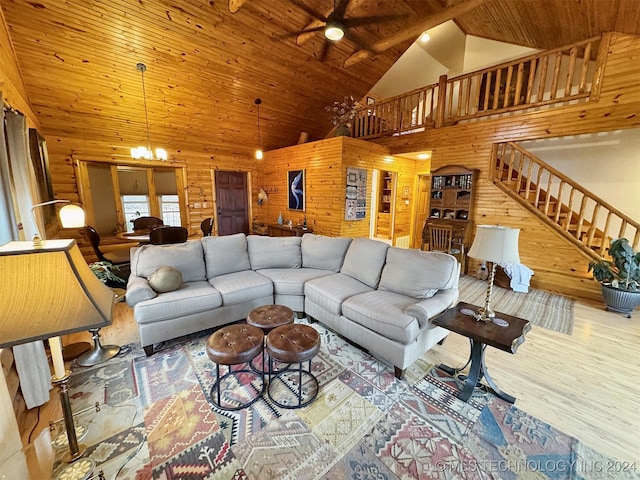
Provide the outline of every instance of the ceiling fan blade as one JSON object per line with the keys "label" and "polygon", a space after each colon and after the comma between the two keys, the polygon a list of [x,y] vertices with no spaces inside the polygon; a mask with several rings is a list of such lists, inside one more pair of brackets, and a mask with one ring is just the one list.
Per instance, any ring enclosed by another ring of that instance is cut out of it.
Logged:
{"label": "ceiling fan blade", "polygon": [[400,15],[373,16],[362,17],[346,18],[343,21],[345,28],[355,27],[369,24],[386,22],[389,21],[408,17],[407,13]]}
{"label": "ceiling fan blade", "polygon": [[327,21],[327,17],[310,8],[307,6],[302,2],[298,0],[290,0],[292,4],[293,4],[297,7],[303,10],[313,18],[322,22],[326,22]]}
{"label": "ceiling fan blade", "polygon": [[348,40],[355,44],[359,49],[364,50],[368,49],[367,45],[351,32],[347,30],[345,33],[344,37]]}
{"label": "ceiling fan blade", "polygon": [[325,39],[324,43],[323,48],[318,58],[319,62],[323,62],[326,60],[328,53],[330,46],[331,48],[331,43]]}
{"label": "ceiling fan blade", "polygon": [[334,4],[335,8],[331,16],[337,20],[343,21],[350,0],[337,0],[337,4],[334,0]]}

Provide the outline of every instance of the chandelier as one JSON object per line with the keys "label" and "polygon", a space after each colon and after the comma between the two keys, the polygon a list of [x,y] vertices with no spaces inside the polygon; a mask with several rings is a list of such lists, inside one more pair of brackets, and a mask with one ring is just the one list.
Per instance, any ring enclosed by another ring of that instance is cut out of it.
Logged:
{"label": "chandelier", "polygon": [[148,115],[144,77],[144,73],[148,67],[143,63],[137,63],[136,68],[141,74],[145,117],[147,141],[147,146],[142,146],[131,148],[131,156],[135,159],[158,160],[166,161],[168,158],[167,150],[160,148],[155,148],[155,157],[151,147],[149,129]]}

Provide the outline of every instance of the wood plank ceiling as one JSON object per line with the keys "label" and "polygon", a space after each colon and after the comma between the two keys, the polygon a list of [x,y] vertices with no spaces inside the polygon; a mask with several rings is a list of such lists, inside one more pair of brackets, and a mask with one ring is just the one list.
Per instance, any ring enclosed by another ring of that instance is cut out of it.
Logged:
{"label": "wood plank ceiling", "polygon": [[[326,16],[333,8],[332,0],[0,0],[26,89],[45,136],[99,140],[111,145],[128,147],[145,144],[146,133],[141,74],[135,69],[138,62],[146,63],[145,82],[151,145],[166,147],[170,156],[177,151],[250,153],[258,146],[255,98],[261,97],[260,115],[261,145],[267,150],[295,144],[301,131],[309,132],[313,139],[323,138],[331,128],[324,107],[348,94],[361,99],[416,38],[418,31],[453,17],[464,33],[547,50],[609,31],[640,34],[639,0],[351,0],[345,17],[399,15],[386,22],[351,28],[349,37],[332,45],[323,56],[325,40],[319,31],[300,46],[296,41],[297,34],[314,20],[312,11]],[[363,47],[376,48],[368,58],[345,68],[345,61]]]}

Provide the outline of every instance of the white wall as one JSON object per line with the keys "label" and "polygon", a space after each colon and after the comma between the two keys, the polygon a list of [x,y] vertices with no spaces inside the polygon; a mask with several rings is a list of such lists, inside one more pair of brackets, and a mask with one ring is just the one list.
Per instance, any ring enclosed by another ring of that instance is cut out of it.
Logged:
{"label": "white wall", "polygon": [[448,69],[437,61],[418,45],[414,42],[394,65],[390,68],[371,90],[370,92],[383,98],[387,98],[402,94],[421,87],[437,82],[440,75],[447,74]]}
{"label": "white wall", "polygon": [[485,39],[464,34],[454,22],[450,21],[427,31],[431,36],[431,40],[423,45],[418,38],[375,85],[370,91],[371,94],[386,98],[398,95],[438,82],[439,76],[446,74],[449,78],[538,52],[534,49]]}
{"label": "white wall", "polygon": [[504,43],[473,36],[467,34],[466,39],[464,55],[464,73],[468,73],[501,63],[537,53],[539,50],[511,44]]}
{"label": "white wall", "polygon": [[518,143],[523,147],[613,206],[640,223],[640,129],[627,130],[540,140]]}

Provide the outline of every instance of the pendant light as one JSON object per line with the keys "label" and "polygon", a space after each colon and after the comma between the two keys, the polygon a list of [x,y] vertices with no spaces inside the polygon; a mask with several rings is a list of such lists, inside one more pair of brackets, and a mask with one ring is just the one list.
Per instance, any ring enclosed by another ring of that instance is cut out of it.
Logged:
{"label": "pendant light", "polygon": [[151,147],[149,129],[148,115],[144,77],[144,73],[148,67],[143,63],[136,63],[136,69],[141,72],[143,97],[144,105],[147,140],[147,147],[141,146],[135,148],[131,148],[131,156],[135,159],[158,160],[166,161],[168,157],[167,151],[161,148],[156,148],[155,153],[155,157]]}
{"label": "pendant light", "polygon": [[255,157],[258,161],[263,159],[263,152],[261,148],[260,129],[260,106],[261,102],[262,102],[260,98],[256,98],[254,102],[257,107],[257,121],[258,143],[258,148],[255,153]]}

